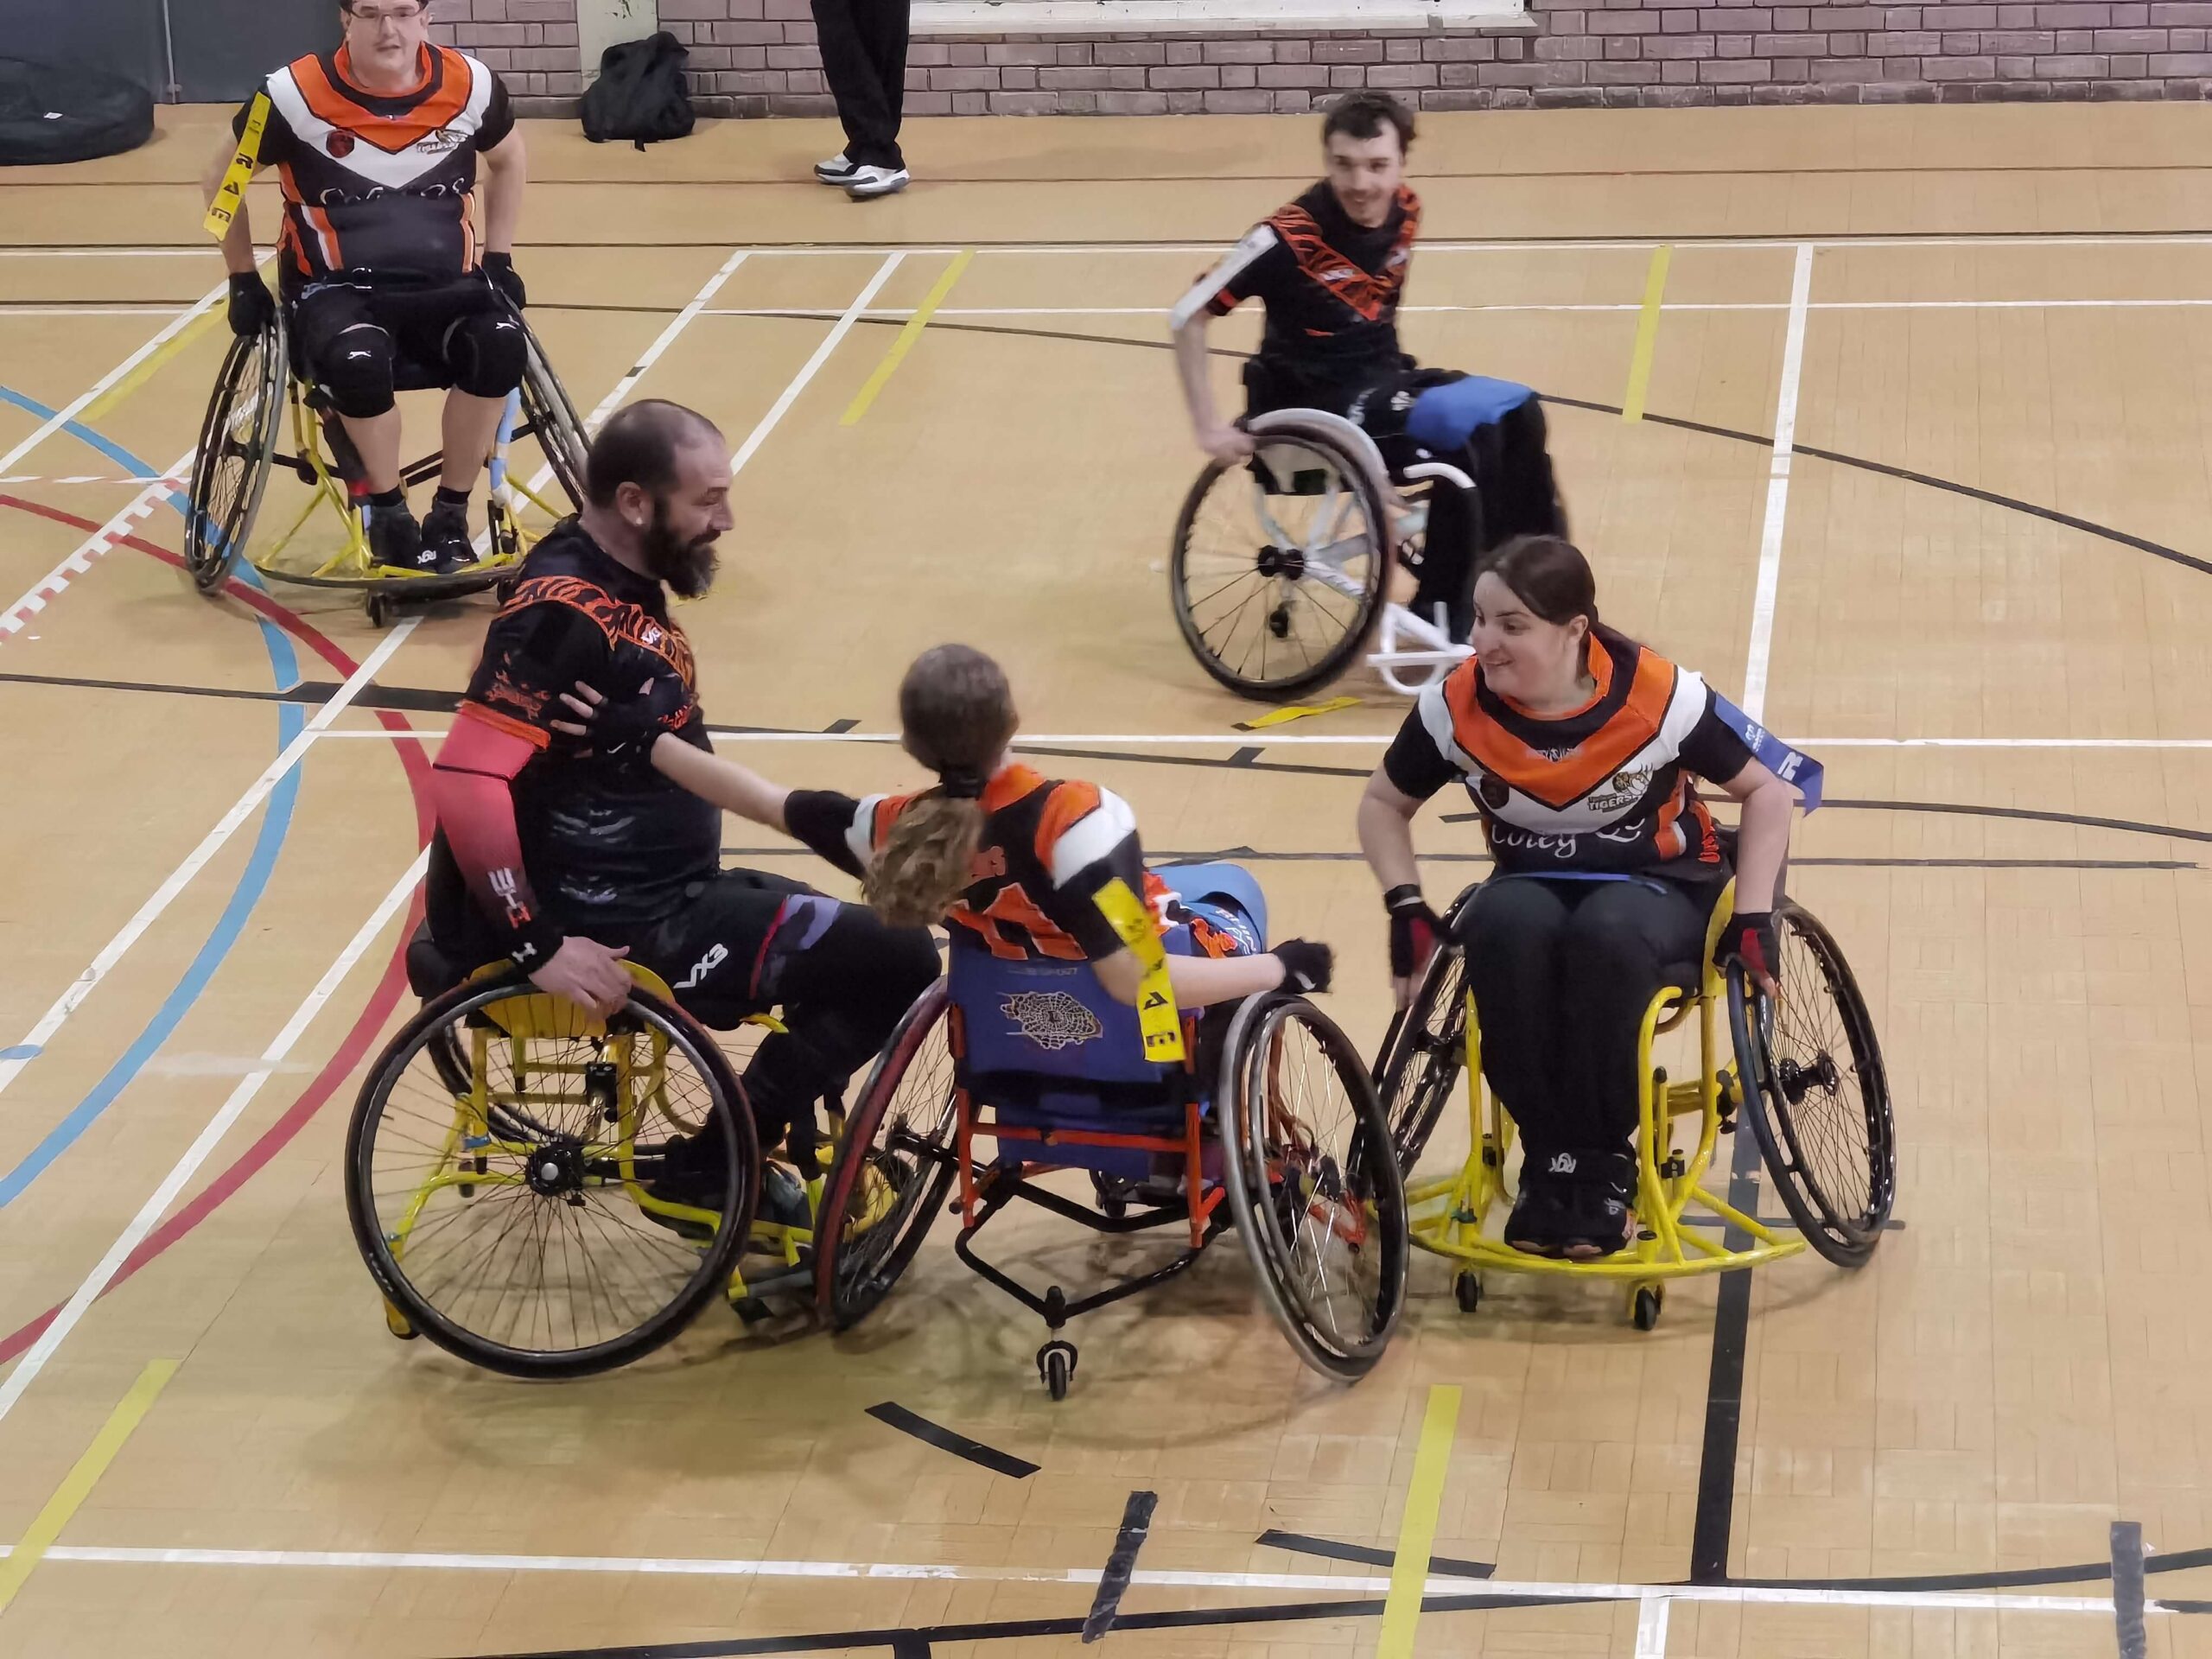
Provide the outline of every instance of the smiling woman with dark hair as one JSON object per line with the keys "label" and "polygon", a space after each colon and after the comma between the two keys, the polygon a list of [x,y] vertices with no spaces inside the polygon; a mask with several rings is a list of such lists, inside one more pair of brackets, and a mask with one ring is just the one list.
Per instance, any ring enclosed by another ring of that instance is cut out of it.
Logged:
{"label": "smiling woman with dark hair", "polygon": [[1788,846],[1792,790],[1757,759],[1732,709],[1697,675],[1599,623],[1593,577],[1582,553],[1560,537],[1530,537],[1504,547],[1473,586],[1475,657],[1424,692],[1368,785],[1357,815],[1362,849],[1385,894],[1395,988],[1402,1004],[1442,925],[1422,896],[1410,826],[1423,803],[1450,782],[1462,781],[1477,804],[1497,868],[1463,912],[1467,975],[1481,1027],[1483,1072],[1521,1130],[1525,1163],[1506,1242],[1530,1253],[1584,1260],[1622,1249],[1631,1234],[1639,1023],[1663,985],[1695,982],[1711,912],[1732,873],[1721,837],[1694,787],[1701,778],[1742,804],[1734,915],[1717,949],[1766,984],[1776,954],[1771,915]]}

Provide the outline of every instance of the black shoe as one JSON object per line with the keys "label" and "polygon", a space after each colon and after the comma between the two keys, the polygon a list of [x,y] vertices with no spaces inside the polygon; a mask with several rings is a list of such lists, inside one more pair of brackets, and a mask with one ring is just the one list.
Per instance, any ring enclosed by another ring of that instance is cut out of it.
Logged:
{"label": "black shoe", "polygon": [[435,554],[425,549],[421,525],[404,506],[385,509],[365,505],[362,510],[372,559],[379,567],[422,574],[435,574],[439,569]]}
{"label": "black shoe", "polygon": [[1509,1247],[1521,1253],[1551,1258],[1562,1257],[1568,1220],[1558,1188],[1540,1175],[1532,1177],[1526,1170],[1503,1235]]}
{"label": "black shoe", "polygon": [[1628,1200],[1611,1184],[1578,1183],[1562,1189],[1561,1255],[1572,1262],[1594,1261],[1619,1252],[1628,1245],[1633,1235],[1633,1216]]}
{"label": "black shoe", "polygon": [[796,1230],[811,1230],[812,1209],[804,1184],[791,1166],[774,1160],[764,1161],[756,1221]]}
{"label": "black shoe", "polygon": [[470,534],[466,506],[436,502],[421,523],[420,538],[424,554],[434,560],[436,571],[444,575],[477,562]]}

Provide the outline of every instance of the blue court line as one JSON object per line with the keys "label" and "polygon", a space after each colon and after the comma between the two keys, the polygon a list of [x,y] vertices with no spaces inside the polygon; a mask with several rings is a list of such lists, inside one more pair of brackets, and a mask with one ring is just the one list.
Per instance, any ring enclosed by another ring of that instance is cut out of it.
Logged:
{"label": "blue court line", "polygon": [[[0,1177],[0,1209],[11,1203],[103,1114],[136,1078],[198,1001],[236,943],[266,888],[291,827],[297,799],[300,770],[296,766],[279,780],[268,798],[256,841],[238,884],[206,941],[140,1034],[88,1094],[4,1177]],[[258,614],[256,619],[276,689],[288,690],[300,682],[298,660],[289,637]],[[155,469],[130,452],[89,428],[70,421],[61,429],[138,476],[153,476]],[[280,753],[305,728],[306,712],[296,704],[278,704]],[[56,412],[5,386],[0,386],[0,400],[25,410],[42,421]],[[185,499],[173,491],[167,499],[181,514],[188,509]],[[249,566],[240,565],[241,574],[258,586]]]}

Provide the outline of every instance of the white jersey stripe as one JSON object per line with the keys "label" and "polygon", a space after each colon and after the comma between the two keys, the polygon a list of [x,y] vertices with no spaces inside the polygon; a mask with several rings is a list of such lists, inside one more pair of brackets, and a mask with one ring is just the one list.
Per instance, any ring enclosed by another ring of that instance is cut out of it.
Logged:
{"label": "white jersey stripe", "polygon": [[1185,295],[1170,313],[1171,327],[1179,333],[1244,270],[1278,245],[1279,238],[1271,224],[1262,222],[1230,250],[1211,271]]}
{"label": "white jersey stripe", "polygon": [[1098,804],[1078,819],[1061,834],[1052,849],[1050,873],[1054,887],[1063,887],[1084,870],[1101,861],[1138,830],[1133,810],[1121,797],[1101,788]]}

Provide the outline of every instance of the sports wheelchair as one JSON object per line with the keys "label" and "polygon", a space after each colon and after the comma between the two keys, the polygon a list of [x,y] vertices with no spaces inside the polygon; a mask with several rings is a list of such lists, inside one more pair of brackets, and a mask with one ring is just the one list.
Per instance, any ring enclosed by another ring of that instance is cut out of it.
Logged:
{"label": "sports wheelchair", "polygon": [[[232,339],[204,415],[189,488],[185,555],[193,578],[202,593],[218,592],[242,556],[265,576],[294,583],[362,591],[372,623],[382,627],[399,606],[424,603],[480,591],[502,582],[545,526],[582,507],[587,440],[575,407],[526,323],[525,373],[502,419],[489,467],[488,538],[478,563],[444,575],[379,567],[371,559],[359,505],[366,487],[358,456],[324,391],[304,376],[282,305],[259,334]],[[308,493],[280,536],[257,542],[254,533],[270,479],[280,468],[295,475]],[[336,552],[295,547],[313,513],[329,506],[343,521],[346,538]],[[444,388],[442,378],[404,358],[395,365],[395,388],[403,392]],[[545,467],[526,483],[515,477],[512,444],[534,438]],[[402,467],[402,483],[411,489],[440,475],[443,458],[434,453]],[[565,509],[540,494],[550,478],[569,501]],[[292,451],[282,450],[288,418]]]}
{"label": "sports wheelchair", "polygon": [[[1806,909],[1785,898],[1776,906],[1777,995],[1765,995],[1735,966],[1725,976],[1710,965],[1713,948],[1732,911],[1732,881],[1714,908],[1699,968],[1654,997],[1639,1030],[1637,1230],[1631,1249],[1588,1262],[1548,1259],[1511,1249],[1491,1226],[1511,1205],[1507,1166],[1516,1132],[1510,1112],[1483,1084],[1479,1026],[1466,984],[1458,927],[1476,888],[1462,893],[1446,918],[1445,938],[1386,1037],[1376,1072],[1412,1208],[1414,1243],[1459,1263],[1452,1289],[1462,1312],[1478,1308],[1486,1269],[1572,1275],[1622,1284],[1634,1326],[1649,1332],[1658,1321],[1668,1280],[1760,1266],[1811,1249],[1837,1266],[1857,1268],[1869,1260],[1891,1211],[1896,1184],[1895,1123],[1886,1073],[1866,1001],[1833,937]],[[1745,1117],[1797,1236],[1783,1235],[1744,1209],[1756,1190],[1745,1157],[1735,1159],[1727,1198],[1704,1186],[1720,1136],[1734,1134]],[[1416,1182],[1411,1179],[1464,1070],[1467,1081],[1471,1146],[1458,1173]],[[1653,1062],[1654,1040],[1695,1019],[1699,1066],[1694,1078],[1673,1083]],[[1731,1052],[1723,1057],[1715,1027],[1725,1009]]]}
{"label": "sports wheelchair", "polygon": [[1484,544],[1480,483],[1446,455],[1465,459],[1468,439],[1531,399],[1527,387],[1469,375],[1417,392],[1405,412],[1405,430],[1382,444],[1353,421],[1316,409],[1280,409],[1242,422],[1256,445],[1251,460],[1231,466],[1211,462],[1190,489],[1179,518],[1170,562],[1171,595],[1182,637],[1209,675],[1240,695],[1262,700],[1286,699],[1332,682],[1373,641],[1365,658],[1395,691],[1412,696],[1471,653],[1452,639],[1441,617],[1424,617],[1388,597],[1393,570],[1416,557],[1440,490],[1459,493],[1478,546]]}
{"label": "sports wheelchair", "polygon": [[[823,1192],[810,1130],[794,1149],[808,1197],[807,1225],[757,1217],[763,1161],[741,1082],[717,1041],[679,1008],[668,985],[635,962],[625,964],[636,982],[626,1007],[604,1020],[542,992],[504,962],[462,975],[423,930],[410,944],[410,982],[426,1002],[371,1065],[348,1128],[345,1159],[346,1206],[358,1246],[385,1299],[387,1327],[402,1339],[421,1335],[470,1363],[518,1377],[573,1377],[610,1370],[645,1356],[672,1338],[720,1292],[748,1323],[766,1314],[770,1297],[815,1302],[815,1225]],[[657,1196],[652,1186],[674,1135],[703,1136],[732,1204],[719,1212]],[[900,1213],[880,1172],[860,1171],[842,1201],[855,1237]],[[833,1101],[827,1114],[830,1144],[844,1136],[842,1109]],[[781,1028],[764,1013],[751,1026]]]}
{"label": "sports wheelchair", "polygon": [[[1003,960],[957,941],[947,976],[909,1011],[861,1093],[834,1161],[821,1214],[845,1218],[829,1230],[817,1259],[823,1311],[840,1330],[866,1317],[911,1262],[956,1181],[959,1259],[1044,1320],[1048,1332],[1035,1364],[1053,1400],[1065,1399],[1079,1356],[1061,1333],[1070,1320],[1183,1273],[1225,1227],[1237,1230],[1272,1314],[1302,1360],[1328,1376],[1356,1381],[1379,1358],[1400,1315],[1408,1252],[1405,1192],[1365,1064],[1335,1024],[1304,998],[1276,992],[1238,1005],[1217,1043],[1193,1017],[1184,1020],[1185,1062],[1166,1065],[1147,1059],[1135,1011],[1109,999],[1085,963]],[[1181,1228],[1185,1248],[1152,1270],[1077,1297],[1054,1284],[1039,1294],[976,1252],[982,1227],[1019,1199],[1103,1235]],[[1158,872],[1188,906],[1259,947],[1265,932],[1265,904],[1249,874],[1218,865],[1170,867]],[[1039,1182],[1063,1169],[1089,1173],[1095,1202],[1086,1206]],[[860,1185],[873,1172],[875,1197]]]}

